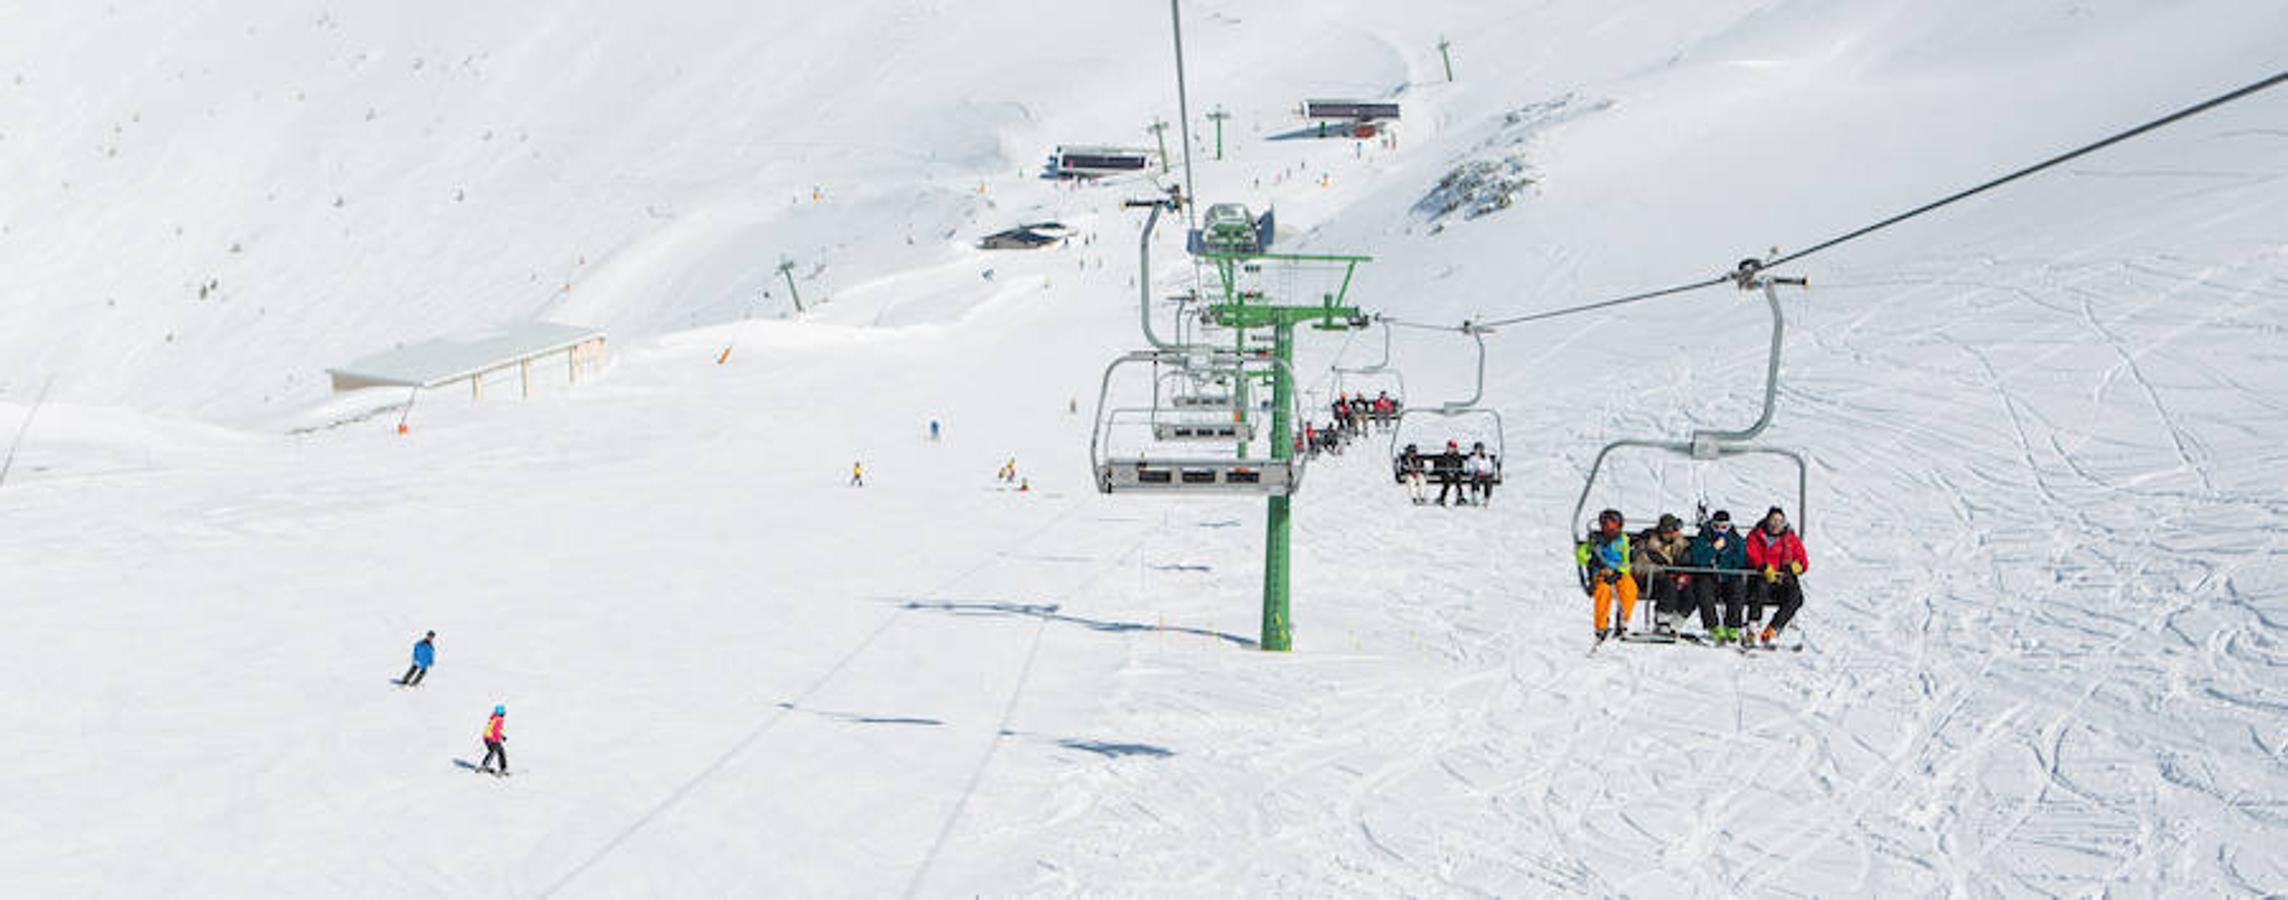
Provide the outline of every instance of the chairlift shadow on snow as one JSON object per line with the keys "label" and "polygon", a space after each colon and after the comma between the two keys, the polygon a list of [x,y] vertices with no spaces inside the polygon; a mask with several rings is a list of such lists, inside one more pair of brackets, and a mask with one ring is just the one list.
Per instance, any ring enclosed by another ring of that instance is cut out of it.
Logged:
{"label": "chairlift shadow on snow", "polygon": [[1173,757],[1174,751],[1154,745],[1138,743],[1122,743],[1068,738],[1055,741],[1058,746],[1098,754],[1108,758],[1139,756],[1155,758]]}
{"label": "chairlift shadow on snow", "polygon": [[1211,573],[1214,567],[1203,564],[1169,563],[1167,564],[1157,564],[1148,566],[1151,570],[1166,572],[1202,573]]}
{"label": "chairlift shadow on snow", "polygon": [[801,711],[852,724],[869,725],[940,726],[945,724],[941,719],[916,716],[876,715],[844,712],[822,709],[801,707],[792,701],[782,701],[776,706],[789,711]]}
{"label": "chairlift shadow on snow", "polygon": [[1196,627],[1099,620],[1061,613],[1058,604],[1027,604],[1002,601],[982,601],[976,602],[901,600],[903,608],[911,610],[934,610],[962,616],[1011,617],[1033,618],[1053,622],[1079,625],[1095,631],[1118,633],[1163,631],[1217,639],[1236,646],[1251,649],[1260,646],[1254,639]]}

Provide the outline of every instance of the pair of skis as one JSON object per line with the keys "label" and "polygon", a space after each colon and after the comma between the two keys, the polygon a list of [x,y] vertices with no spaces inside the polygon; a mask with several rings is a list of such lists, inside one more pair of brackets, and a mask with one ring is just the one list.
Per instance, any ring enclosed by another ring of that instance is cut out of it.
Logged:
{"label": "pair of skis", "polygon": [[[1699,636],[1677,633],[1666,635],[1651,634],[1640,637],[1634,634],[1623,635],[1616,639],[1627,642],[1667,644],[1684,643],[1716,649],[1730,645],[1742,655],[1749,655],[1757,651],[1772,652],[1783,650],[1800,653],[1805,649],[1799,634],[1797,642],[1789,645],[1737,642],[1713,642]],[[1599,635],[1593,642],[1586,655],[1593,658],[1608,641],[1615,639],[1610,635]]]}

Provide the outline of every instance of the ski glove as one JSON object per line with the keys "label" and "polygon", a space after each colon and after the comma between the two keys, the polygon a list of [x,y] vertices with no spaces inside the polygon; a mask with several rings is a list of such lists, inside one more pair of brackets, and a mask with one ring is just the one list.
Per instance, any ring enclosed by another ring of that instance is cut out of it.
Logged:
{"label": "ski glove", "polygon": [[1776,583],[1779,579],[1778,571],[1774,566],[1767,565],[1764,569],[1763,575],[1767,583]]}
{"label": "ski glove", "polygon": [[1800,576],[1804,570],[1804,566],[1802,562],[1791,562],[1789,568],[1792,574]]}

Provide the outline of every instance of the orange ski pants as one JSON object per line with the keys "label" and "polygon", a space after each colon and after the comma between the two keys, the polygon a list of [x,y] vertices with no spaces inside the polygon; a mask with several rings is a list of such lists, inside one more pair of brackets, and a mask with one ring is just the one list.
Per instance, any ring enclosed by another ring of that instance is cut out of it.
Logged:
{"label": "orange ski pants", "polygon": [[1616,582],[1609,583],[1600,577],[1596,581],[1594,587],[1594,610],[1597,629],[1606,629],[1612,627],[1611,613],[1617,586],[1620,620],[1623,624],[1630,618],[1638,598],[1638,588],[1632,576],[1623,572]]}

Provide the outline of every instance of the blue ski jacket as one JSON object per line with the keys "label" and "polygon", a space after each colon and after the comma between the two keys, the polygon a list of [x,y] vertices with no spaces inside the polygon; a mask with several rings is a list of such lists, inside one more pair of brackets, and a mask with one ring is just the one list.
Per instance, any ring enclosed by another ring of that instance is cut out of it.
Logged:
{"label": "blue ski jacket", "polygon": [[1608,570],[1627,571],[1630,553],[1628,536],[1624,533],[1615,536],[1609,540],[1601,535],[1593,535],[1576,546],[1576,564],[1593,573]]}
{"label": "blue ski jacket", "polygon": [[[1746,547],[1746,535],[1736,530],[1731,530],[1720,534],[1712,529],[1704,526],[1692,542],[1688,551],[1690,565],[1700,567],[1745,570],[1750,568]],[[1721,539],[1724,545],[1721,549],[1715,545]]]}
{"label": "blue ski jacket", "polygon": [[433,643],[427,640],[422,640],[415,644],[412,653],[413,663],[424,668],[428,668],[433,665],[435,652]]}

